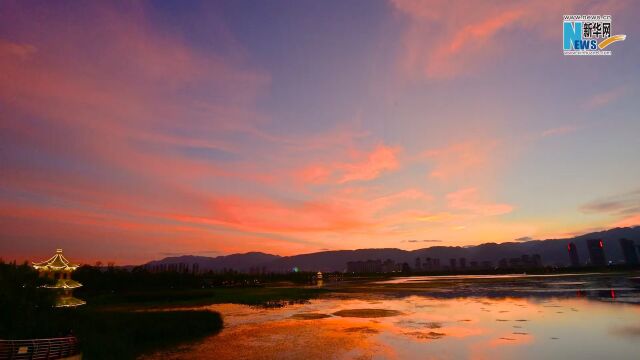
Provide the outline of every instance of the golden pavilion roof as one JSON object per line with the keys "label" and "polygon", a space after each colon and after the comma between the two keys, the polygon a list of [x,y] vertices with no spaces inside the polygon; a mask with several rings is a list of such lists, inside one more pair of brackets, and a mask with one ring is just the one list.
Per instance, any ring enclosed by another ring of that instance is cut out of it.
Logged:
{"label": "golden pavilion roof", "polygon": [[59,289],[73,289],[81,287],[83,285],[78,282],[74,280],[70,279],[58,279],[55,284],[49,285],[43,285],[44,288]]}
{"label": "golden pavilion roof", "polygon": [[55,255],[49,259],[45,261],[37,263],[33,263],[33,267],[38,270],[55,271],[74,271],[80,265],[72,264],[63,256],[62,249],[57,249]]}

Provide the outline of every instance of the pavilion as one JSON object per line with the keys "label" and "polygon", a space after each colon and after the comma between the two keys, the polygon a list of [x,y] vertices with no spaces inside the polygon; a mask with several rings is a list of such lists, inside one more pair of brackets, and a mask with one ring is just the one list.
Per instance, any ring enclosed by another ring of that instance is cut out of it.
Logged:
{"label": "pavilion", "polygon": [[77,269],[78,265],[72,264],[63,256],[62,249],[57,249],[55,255],[49,259],[45,261],[37,263],[33,263],[33,267],[37,270],[42,277],[47,277],[56,281],[54,284],[50,284],[42,286],[56,292],[55,307],[74,307],[86,304],[85,301],[73,297],[72,290],[83,286],[78,282],[71,279],[71,273]]}

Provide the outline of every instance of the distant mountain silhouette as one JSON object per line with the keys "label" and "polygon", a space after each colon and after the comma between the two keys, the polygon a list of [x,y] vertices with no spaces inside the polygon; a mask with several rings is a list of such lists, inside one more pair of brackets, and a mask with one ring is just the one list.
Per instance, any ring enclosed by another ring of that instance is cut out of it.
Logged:
{"label": "distant mountain silhouette", "polygon": [[220,271],[224,269],[232,269],[240,271],[247,271],[254,267],[261,267],[280,258],[280,256],[258,252],[247,252],[249,253],[227,255],[227,256],[210,257],[202,256],[195,256],[189,255],[168,257],[161,260],[151,261],[147,265],[151,266],[163,264],[177,264],[182,263],[191,264],[198,263],[200,271],[207,271],[209,270]]}
{"label": "distant mountain silhouette", "polygon": [[586,240],[594,238],[603,240],[607,260],[622,261],[623,257],[618,238],[630,238],[640,245],[640,226],[629,228],[616,228],[604,231],[585,234],[571,238],[506,242],[502,243],[489,243],[466,247],[436,246],[410,251],[393,248],[327,251],[291,256],[280,256],[258,252],[215,257],[189,256],[168,257],[164,259],[150,262],[149,265],[178,263],[199,264],[200,270],[211,270],[234,269],[240,271],[247,271],[252,268],[265,268],[270,271],[289,271],[295,267],[303,271],[344,271],[348,261],[390,259],[396,262],[408,262],[412,267],[417,256],[423,260],[427,257],[440,258],[443,265],[447,265],[450,258],[467,258],[467,264],[471,261],[491,261],[495,266],[500,259],[518,257],[525,254],[540,254],[544,265],[568,265],[567,243],[574,242],[577,246],[581,264],[585,264],[588,260]]}

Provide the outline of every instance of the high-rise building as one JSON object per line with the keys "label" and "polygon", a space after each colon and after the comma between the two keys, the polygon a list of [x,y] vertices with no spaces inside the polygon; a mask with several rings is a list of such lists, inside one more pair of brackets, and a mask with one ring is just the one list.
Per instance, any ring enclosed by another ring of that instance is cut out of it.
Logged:
{"label": "high-rise building", "polygon": [[455,258],[451,258],[449,262],[450,264],[450,269],[452,270],[456,269],[456,260]]}
{"label": "high-rise building", "polygon": [[420,270],[422,269],[422,265],[420,257],[417,257],[415,260],[415,270],[419,271]]}
{"label": "high-rise building", "polygon": [[459,266],[461,269],[465,269],[466,267],[466,258],[462,257],[463,258],[459,258]]}
{"label": "high-rise building", "polygon": [[577,246],[572,242],[567,245],[567,249],[569,254],[571,266],[574,267],[579,267],[580,265],[579,257],[577,249]]}
{"label": "high-rise building", "polygon": [[625,261],[626,265],[638,265],[639,261],[634,240],[622,238],[619,241],[623,254]]}
{"label": "high-rise building", "polygon": [[604,251],[604,242],[600,239],[590,239],[586,241],[590,259],[591,266],[606,266],[606,259]]}

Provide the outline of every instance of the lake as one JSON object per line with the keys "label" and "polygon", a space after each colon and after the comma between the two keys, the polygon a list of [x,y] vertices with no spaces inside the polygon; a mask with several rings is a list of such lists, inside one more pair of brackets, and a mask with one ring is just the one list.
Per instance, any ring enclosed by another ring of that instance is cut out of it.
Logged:
{"label": "lake", "polygon": [[196,359],[543,359],[640,359],[640,283],[636,274],[577,274],[556,276],[529,276],[523,275],[489,276],[407,277],[379,281],[359,281],[325,284],[332,292],[304,303],[272,308],[252,307],[243,305],[221,304],[205,307],[223,314],[225,327],[221,333],[179,348],[169,353],[155,354],[149,358]]}

